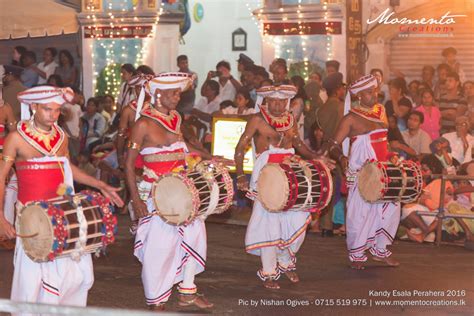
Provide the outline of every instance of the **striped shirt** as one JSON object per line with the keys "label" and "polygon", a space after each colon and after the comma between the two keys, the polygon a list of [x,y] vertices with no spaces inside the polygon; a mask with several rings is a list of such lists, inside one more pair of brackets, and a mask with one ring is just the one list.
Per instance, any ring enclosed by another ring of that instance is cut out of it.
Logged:
{"label": "striped shirt", "polygon": [[[459,106],[467,106],[467,101],[463,97],[459,95],[455,98],[447,98],[446,94],[440,96],[438,103],[439,105],[439,109],[442,113],[447,110],[457,111]],[[442,116],[441,121],[441,134],[443,133],[455,131],[455,118],[451,119],[443,118]]]}

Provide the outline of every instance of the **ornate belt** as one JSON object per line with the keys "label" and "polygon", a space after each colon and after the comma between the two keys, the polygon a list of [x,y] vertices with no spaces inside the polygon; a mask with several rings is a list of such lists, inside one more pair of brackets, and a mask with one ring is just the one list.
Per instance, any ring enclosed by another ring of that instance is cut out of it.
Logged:
{"label": "ornate belt", "polygon": [[387,137],[383,137],[383,138],[372,140],[371,139],[371,143],[377,143],[387,141]]}
{"label": "ornate belt", "polygon": [[171,153],[161,154],[145,155],[143,158],[145,162],[151,162],[149,163],[158,162],[165,162],[183,160],[185,159],[185,155],[182,151],[178,153]]}
{"label": "ornate belt", "polygon": [[60,167],[59,163],[55,164],[36,164],[24,165],[16,166],[16,170],[32,170],[51,169],[59,169]]}

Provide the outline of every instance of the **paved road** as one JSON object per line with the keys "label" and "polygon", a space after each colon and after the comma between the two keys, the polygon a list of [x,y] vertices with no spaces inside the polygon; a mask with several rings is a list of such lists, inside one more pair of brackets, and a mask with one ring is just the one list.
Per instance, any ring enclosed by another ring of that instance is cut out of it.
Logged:
{"label": "paved road", "polygon": [[[211,312],[215,314],[268,315],[306,314],[331,315],[417,315],[423,313],[434,315],[474,315],[474,253],[461,247],[444,245],[439,248],[429,244],[420,245],[407,242],[396,242],[392,250],[402,264],[399,268],[390,268],[371,262],[366,271],[356,271],[348,268],[343,237],[324,238],[309,234],[298,255],[298,271],[302,281],[295,285],[282,277],[280,291],[264,289],[255,274],[259,266],[259,258],[245,253],[243,249],[245,227],[239,226],[208,223],[208,255],[206,271],[196,278],[199,288],[215,305]],[[118,242],[110,247],[108,256],[95,260],[95,284],[90,292],[89,305],[98,306],[141,309],[145,308],[140,276],[141,266],[131,253],[133,241],[126,232],[126,217],[121,217]],[[398,299],[409,301],[421,299],[429,301],[464,300],[467,306],[414,306],[376,307],[377,300],[383,300],[383,296],[378,298],[373,291],[389,291],[392,296],[386,300],[392,304]],[[0,297],[8,297],[12,272],[12,253],[0,252]],[[178,307],[174,293],[168,307],[168,311],[192,313],[196,309]],[[444,298],[431,295],[426,297],[416,296],[414,291],[430,291],[440,291]],[[291,304],[310,304],[306,306],[291,307]],[[354,303],[371,305],[354,307]],[[394,289],[397,294],[406,296],[393,297]],[[258,306],[249,306],[257,301]],[[447,298],[450,293],[457,296]]]}

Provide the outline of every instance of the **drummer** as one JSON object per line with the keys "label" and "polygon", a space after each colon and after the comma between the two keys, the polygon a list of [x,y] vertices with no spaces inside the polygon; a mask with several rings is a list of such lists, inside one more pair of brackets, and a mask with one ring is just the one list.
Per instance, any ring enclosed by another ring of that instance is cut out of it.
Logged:
{"label": "drummer", "polygon": [[[151,106],[142,110],[143,104],[138,103],[136,111],[142,115],[133,126],[128,146],[128,154],[126,162],[126,175],[133,208],[140,219],[135,241],[134,254],[142,264],[142,280],[144,287],[146,302],[151,310],[163,310],[171,294],[174,284],[178,283],[178,300],[180,306],[196,306],[200,308],[209,308],[213,306],[203,295],[198,294],[194,279],[196,274],[204,271],[207,247],[205,226],[203,220],[199,218],[184,226],[175,226],[165,223],[155,212],[153,201],[150,195],[153,182],[161,175],[182,170],[186,167],[185,154],[189,150],[199,154],[205,159],[211,159],[210,154],[185,143],[181,133],[181,117],[175,109],[180,99],[180,94],[192,85],[193,79],[189,74],[179,73],[161,73],[146,84],[146,91],[151,97]],[[144,171],[143,180],[137,185],[135,178],[135,160],[139,154],[144,158]]]}
{"label": "drummer", "polygon": [[[68,143],[65,133],[56,123],[63,104],[72,100],[73,94],[72,90],[68,88],[64,89],[46,86],[39,86],[24,91],[18,94],[18,98],[22,104],[22,120],[17,125],[16,131],[9,133],[4,142],[2,161],[0,163],[0,231],[5,231],[7,238],[15,238],[16,232],[12,225],[4,217],[3,202],[5,195],[5,180],[15,162],[18,180],[18,193],[17,212],[27,203],[33,201],[46,200],[73,192],[73,180],[98,189],[118,206],[123,204],[117,194],[118,189],[111,187],[100,181],[87,175],[69,162]],[[25,253],[21,242],[17,238],[11,297],[12,301],[82,306],[86,305],[88,292],[94,281],[91,254],[81,255],[76,261],[69,257],[59,258],[53,261],[42,263],[37,263],[31,260]],[[30,108],[34,113],[30,119]]]}
{"label": "drummer", "polygon": [[[347,211],[346,218],[347,242],[351,267],[355,269],[365,269],[364,264],[367,260],[365,250],[370,250],[373,260],[385,263],[389,266],[398,266],[399,262],[391,257],[391,252],[386,248],[393,242],[400,219],[400,204],[395,202],[383,203],[368,203],[360,195],[357,184],[357,174],[365,162],[372,159],[380,161],[385,161],[389,159],[396,162],[398,157],[388,154],[387,137],[387,120],[384,106],[377,103],[377,79],[371,75],[367,75],[352,83],[346,98],[345,109],[350,111],[346,114],[340,123],[334,138],[328,142],[330,147],[329,152],[331,156],[341,162],[346,173],[348,185]],[[349,158],[346,158],[341,145],[345,139],[351,139],[351,147]],[[356,105],[350,108],[350,94],[357,96],[358,100]]]}
{"label": "drummer", "polygon": [[[295,155],[295,150],[304,157],[310,159],[319,159],[320,157],[308,149],[299,136],[298,127],[293,116],[289,111],[290,99],[294,97],[297,91],[295,87],[290,85],[281,85],[279,86],[267,86],[257,90],[257,95],[266,99],[266,105],[261,107],[259,112],[250,118],[235,150],[235,158],[238,188],[245,191],[249,189],[249,184],[243,172],[243,162],[245,151],[253,139],[256,149],[257,159],[255,163],[250,184],[250,190],[255,191],[257,178],[261,170],[266,163],[281,163],[287,157]],[[266,288],[279,289],[280,285],[276,282],[282,272],[294,283],[298,282],[299,278],[296,272],[296,253],[304,241],[306,229],[311,219],[310,213],[305,211],[274,213],[267,211],[259,201],[255,201],[250,221],[247,228],[245,244],[247,252],[261,257],[262,267],[257,273]]]}

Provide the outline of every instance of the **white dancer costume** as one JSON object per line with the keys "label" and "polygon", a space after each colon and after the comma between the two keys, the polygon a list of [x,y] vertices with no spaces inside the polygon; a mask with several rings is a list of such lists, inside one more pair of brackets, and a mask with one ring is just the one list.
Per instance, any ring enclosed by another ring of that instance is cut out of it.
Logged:
{"label": "white dancer costume", "polygon": [[15,205],[17,201],[18,191],[18,182],[16,174],[17,173],[13,173],[7,185],[5,190],[4,203],[4,213],[5,217],[12,225],[14,224],[15,214]]}
{"label": "white dancer costume", "polygon": [[[245,242],[247,252],[261,257],[263,267],[256,274],[264,281],[271,278],[275,280],[279,278],[281,272],[294,271],[296,268],[296,259],[295,255],[304,241],[306,229],[311,219],[309,212],[297,211],[287,211],[279,213],[273,213],[266,210],[260,202],[256,200],[253,206],[252,215],[247,228]],[[283,156],[282,154],[294,155],[294,149],[289,149],[275,148],[270,145],[270,149],[260,154],[255,163],[250,184],[250,190],[255,191],[260,171],[269,160],[277,162],[270,156],[275,155]]]}
{"label": "white dancer costume", "polygon": [[[157,305],[167,302],[171,293],[174,284],[181,282],[178,286],[178,291],[182,294],[193,294],[197,292],[197,288],[194,282],[195,275],[204,271],[206,258],[207,244],[205,224],[202,219],[196,219],[187,226],[176,226],[165,223],[159,216],[150,215],[140,219],[135,241],[134,254],[142,264],[142,279],[147,305]],[[142,149],[140,153],[144,158],[144,176],[138,187],[140,197],[146,202],[149,213],[153,212],[155,208],[150,193],[152,185],[158,175],[171,172],[174,168],[185,164],[184,160],[151,162],[147,162],[147,156],[159,156],[164,154],[183,153],[187,151],[186,145],[182,142],[177,142],[167,147],[153,148],[149,147]]]}
{"label": "white dancer costume", "polygon": [[347,174],[348,182],[348,190],[346,224],[347,240],[347,244],[349,252],[349,259],[353,262],[365,262],[367,259],[365,252],[369,248],[372,255],[382,258],[386,258],[390,256],[391,252],[385,248],[392,243],[400,220],[400,203],[368,203],[361,196],[357,184],[357,174],[363,165],[367,160],[374,159],[381,161],[386,160],[387,146],[386,129],[378,129],[365,134],[356,136],[353,141],[349,158],[349,166]]}
{"label": "white dancer costume", "polygon": [[[86,306],[88,291],[92,287],[94,280],[92,259],[90,254],[82,255],[77,262],[68,257],[55,259],[54,261],[42,263],[37,263],[33,261],[26,255],[22,246],[21,238],[17,238],[14,260],[14,271],[11,294],[11,300],[21,302],[31,302],[62,305]],[[65,177],[64,182],[69,186],[73,187],[72,172],[67,157],[43,157],[27,160],[31,163],[41,163],[55,161],[61,161],[63,165]],[[17,202],[17,210],[21,209],[22,205],[20,201]],[[42,181],[42,185],[47,185],[48,183]],[[20,192],[25,188],[19,187]]]}

